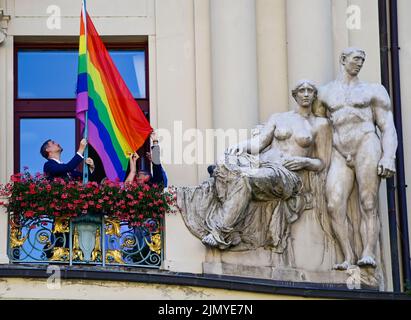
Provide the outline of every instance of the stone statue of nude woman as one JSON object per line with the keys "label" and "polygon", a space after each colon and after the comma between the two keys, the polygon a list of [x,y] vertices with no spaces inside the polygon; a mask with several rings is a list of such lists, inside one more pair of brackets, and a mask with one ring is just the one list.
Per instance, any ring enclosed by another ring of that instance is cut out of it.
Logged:
{"label": "stone statue of nude woman", "polygon": [[318,208],[323,228],[329,230],[324,192],[325,178],[331,152],[331,130],[328,120],[320,116],[322,110],[316,110],[317,87],[310,81],[303,80],[299,82],[291,92],[299,107],[294,111],[275,114],[270,117],[267,123],[258,127],[258,133],[252,138],[227,149],[224,159],[216,165],[211,178],[198,187],[183,187],[177,189],[177,202],[185,222],[190,231],[206,245],[224,250],[229,248],[234,251],[248,250],[260,247],[270,248],[277,253],[282,253],[286,250],[291,224],[296,221],[305,209]]}

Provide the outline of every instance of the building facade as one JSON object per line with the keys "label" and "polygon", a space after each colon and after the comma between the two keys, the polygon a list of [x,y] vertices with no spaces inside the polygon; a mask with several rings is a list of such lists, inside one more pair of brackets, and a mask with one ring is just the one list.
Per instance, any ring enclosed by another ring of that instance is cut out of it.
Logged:
{"label": "building facade", "polygon": [[[171,139],[162,141],[164,163],[170,184],[181,186],[196,185],[208,177],[207,168],[221,154],[221,149],[213,145],[205,153],[200,150],[208,130],[251,129],[260,123],[265,123],[271,114],[291,110],[295,107],[290,91],[299,79],[310,79],[321,85],[336,78],[340,70],[338,57],[345,47],[358,47],[366,50],[367,58],[361,76],[362,81],[382,83],[381,61],[385,48],[381,48],[381,0],[181,0],[87,0],[88,11],[108,48],[117,55],[120,70],[130,85],[135,87],[133,93],[142,108],[149,116],[152,127],[170,134]],[[39,146],[33,146],[29,135],[41,131],[58,131],[67,146],[66,153],[74,152],[80,136],[75,119],[74,88],[70,88],[69,71],[59,85],[46,82],[58,78],[60,63],[69,68],[77,51],[81,0],[0,0],[0,20],[2,33],[7,35],[0,45],[0,183],[6,183],[12,174],[20,171]],[[22,276],[6,277],[13,273],[8,253],[8,220],[5,214],[0,215],[0,263],[8,291],[0,289],[0,298],[78,298],[77,292],[90,292],[82,298],[99,298],[99,285],[105,285],[112,292],[120,292],[122,297],[145,298],[279,298],[271,292],[260,289],[243,291],[238,287],[232,291],[224,291],[224,285],[213,285],[212,278],[193,289],[188,282],[165,282],[158,286],[149,281],[145,284],[136,285],[127,277],[117,283],[106,282],[94,275],[87,279],[72,278],[64,281],[58,296],[50,294],[42,280],[35,280],[42,271],[25,272],[29,282]],[[203,275],[203,264],[208,253],[206,247],[188,231],[180,215],[166,215],[162,262],[156,283],[162,283],[160,275],[177,273]],[[410,108],[411,94],[407,89],[411,84],[411,40],[408,16],[411,6],[409,0],[398,0],[398,22],[400,83],[391,83],[392,87],[400,85],[403,123],[401,145],[404,149],[404,164],[410,163],[411,128],[406,122],[411,116]],[[386,281],[385,291],[394,291],[389,215],[386,183],[382,182],[380,191],[381,237],[384,256]],[[127,68],[134,63],[146,71],[134,77]],[[404,262],[397,260],[401,270],[401,286],[404,291]],[[411,180],[411,169],[405,164],[405,181]],[[400,247],[405,235],[400,232],[397,239]],[[285,290],[282,297],[300,294]],[[402,213],[397,200],[398,225]],[[411,199],[411,191],[406,189],[406,199]],[[35,53],[47,53],[40,58]],[[52,56],[59,53],[68,57]]]}

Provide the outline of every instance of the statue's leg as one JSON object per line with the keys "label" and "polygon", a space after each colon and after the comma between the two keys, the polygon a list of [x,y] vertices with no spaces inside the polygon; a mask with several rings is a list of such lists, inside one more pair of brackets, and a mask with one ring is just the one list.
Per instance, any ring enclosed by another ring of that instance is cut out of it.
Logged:
{"label": "statue's leg", "polygon": [[377,173],[377,169],[378,163],[381,157],[381,146],[378,137],[373,133],[365,136],[358,150],[356,160],[356,173],[359,192],[361,212],[362,216],[361,223],[361,236],[364,248],[361,259],[358,261],[358,265],[376,266],[375,257],[375,252],[379,237],[380,227],[380,221],[378,211],[378,194],[380,183],[380,179]]}
{"label": "statue's leg", "polygon": [[347,203],[353,187],[354,179],[354,172],[346,164],[345,158],[335,150],[333,150],[330,167],[327,178],[326,187],[326,192],[328,211],[331,217],[331,224],[336,237],[344,256],[344,261],[341,263],[334,266],[334,269],[341,270],[347,270],[354,262],[354,256],[350,241],[349,227],[347,218]]}
{"label": "statue's leg", "polygon": [[251,200],[251,190],[246,177],[240,176],[235,176],[221,181],[217,179],[216,183],[222,194],[225,194],[224,198],[219,207],[210,215],[206,216],[206,223],[211,233],[202,238],[202,242],[206,245],[214,247],[220,246],[220,248],[227,247],[231,245],[236,245],[240,242],[236,234],[244,227],[242,224],[246,214],[246,210]]}
{"label": "statue's leg", "polygon": [[221,230],[230,230],[235,229],[239,222],[239,221],[243,220],[246,208],[247,208],[251,200],[251,190],[246,178],[242,178],[234,181],[234,182],[227,185],[227,198],[222,205],[222,210],[223,216],[220,225]]}

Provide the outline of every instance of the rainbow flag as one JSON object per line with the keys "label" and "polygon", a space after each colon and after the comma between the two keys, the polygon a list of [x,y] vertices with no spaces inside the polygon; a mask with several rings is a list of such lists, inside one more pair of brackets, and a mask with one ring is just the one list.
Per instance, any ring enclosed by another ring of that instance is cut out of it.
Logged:
{"label": "rainbow flag", "polygon": [[149,135],[153,130],[125,83],[110,56],[94,26],[92,21],[83,3],[80,26],[80,37],[77,94],[77,117],[86,128],[89,144],[95,149],[102,161],[107,177],[112,180],[118,179],[124,181],[128,163],[129,154],[138,150],[144,143]]}

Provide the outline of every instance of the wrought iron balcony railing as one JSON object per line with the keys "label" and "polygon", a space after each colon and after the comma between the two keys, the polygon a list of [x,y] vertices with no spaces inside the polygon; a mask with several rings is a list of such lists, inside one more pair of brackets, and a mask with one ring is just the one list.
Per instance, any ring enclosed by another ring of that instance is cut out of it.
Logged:
{"label": "wrought iron balcony railing", "polygon": [[114,217],[89,214],[83,217],[74,219],[60,218],[23,219],[18,225],[10,218],[9,231],[8,255],[11,263],[70,264],[87,264],[105,266],[127,266],[159,268],[163,258],[163,237],[161,225],[163,221],[152,219],[147,220],[143,227],[130,227],[127,222],[123,222]]}

